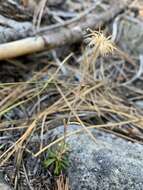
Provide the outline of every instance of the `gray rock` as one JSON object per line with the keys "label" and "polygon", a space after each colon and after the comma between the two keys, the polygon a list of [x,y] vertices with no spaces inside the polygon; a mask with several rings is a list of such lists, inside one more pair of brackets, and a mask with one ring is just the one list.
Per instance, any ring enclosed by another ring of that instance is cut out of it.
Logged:
{"label": "gray rock", "polygon": [[12,190],[9,186],[4,183],[0,183],[0,190]]}
{"label": "gray rock", "polygon": [[141,109],[143,109],[143,100],[137,100],[136,102],[135,100],[135,105]]}
{"label": "gray rock", "polygon": [[9,188],[11,187],[7,184],[6,183],[4,179],[3,175],[0,171],[0,190],[12,190],[12,188]]}
{"label": "gray rock", "polygon": [[143,38],[143,22],[140,21],[140,20],[130,16],[131,17],[126,16],[124,17],[123,18],[118,25],[119,28],[120,26],[120,32],[118,32],[118,43],[121,48],[126,52],[127,52],[132,55],[139,56],[137,55],[143,54],[143,42],[142,44]]}
{"label": "gray rock", "polygon": [[[97,144],[92,140],[90,136],[84,133],[75,135],[68,138],[67,140],[69,144],[71,152],[69,156],[70,164],[68,169],[70,184],[72,190],[143,190],[143,146],[139,144],[126,141],[111,134],[105,133],[99,131],[95,129],[91,131],[97,140]],[[53,132],[57,134],[63,131],[63,127],[59,127],[59,129]],[[78,126],[70,126],[70,131],[78,128]]]}

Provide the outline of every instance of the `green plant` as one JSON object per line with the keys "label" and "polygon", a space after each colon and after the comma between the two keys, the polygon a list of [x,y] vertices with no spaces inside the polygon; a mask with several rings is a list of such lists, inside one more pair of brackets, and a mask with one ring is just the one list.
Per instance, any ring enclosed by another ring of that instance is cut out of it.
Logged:
{"label": "green plant", "polygon": [[44,160],[44,164],[46,168],[48,168],[52,166],[53,166],[54,170],[54,174],[56,175],[60,175],[63,170],[68,166],[68,156],[69,148],[67,143],[63,142],[62,142],[58,144],[47,151],[47,153],[48,157]]}

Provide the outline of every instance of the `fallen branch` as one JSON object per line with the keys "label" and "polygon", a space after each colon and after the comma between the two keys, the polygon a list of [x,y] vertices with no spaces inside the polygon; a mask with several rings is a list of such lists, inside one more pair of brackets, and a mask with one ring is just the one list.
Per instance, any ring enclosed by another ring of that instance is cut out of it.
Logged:
{"label": "fallen branch", "polygon": [[96,29],[102,26],[106,23],[108,22],[125,9],[126,9],[130,1],[126,0],[127,1],[123,0],[118,1],[114,0],[112,2],[112,6],[109,6],[109,8],[101,13],[101,14],[94,13],[88,14],[85,18],[80,20],[80,21],[73,24],[73,23],[67,27],[61,27],[55,30],[49,31],[45,34],[41,36],[32,37],[0,45],[0,60],[7,59],[15,57],[32,53],[42,51],[45,49],[48,50],[53,49],[53,48],[62,46],[62,45],[74,43],[81,40],[83,37],[83,31],[84,31],[89,27],[95,29],[96,27]]}

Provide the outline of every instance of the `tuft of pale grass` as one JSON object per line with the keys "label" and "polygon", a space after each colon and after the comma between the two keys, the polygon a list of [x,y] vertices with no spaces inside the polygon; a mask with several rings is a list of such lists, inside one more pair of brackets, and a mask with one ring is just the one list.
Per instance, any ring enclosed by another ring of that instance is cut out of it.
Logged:
{"label": "tuft of pale grass", "polygon": [[87,31],[90,33],[85,36],[85,37],[88,42],[88,45],[91,49],[92,47],[92,54],[91,58],[88,61],[88,66],[89,64],[88,68],[89,70],[88,72],[93,75],[94,79],[96,79],[97,72],[96,71],[96,66],[97,58],[100,56],[107,56],[108,54],[112,54],[116,48],[115,49],[115,45],[114,45],[111,40],[111,36],[106,37],[101,31],[95,31],[88,28]]}
{"label": "tuft of pale grass", "polygon": [[62,174],[61,177],[60,175],[56,182],[57,184],[57,188],[56,186],[55,190],[69,190],[70,189],[69,186],[69,179],[64,177]]}
{"label": "tuft of pale grass", "polygon": [[114,52],[115,48],[115,46],[111,40],[111,37],[113,36],[110,36],[106,37],[103,33],[99,31],[95,31],[88,28],[87,31],[90,33],[88,34],[84,37],[88,38],[89,43],[88,45],[93,48],[93,53],[97,53],[95,52],[98,51],[99,55],[103,56],[107,56],[106,55]]}

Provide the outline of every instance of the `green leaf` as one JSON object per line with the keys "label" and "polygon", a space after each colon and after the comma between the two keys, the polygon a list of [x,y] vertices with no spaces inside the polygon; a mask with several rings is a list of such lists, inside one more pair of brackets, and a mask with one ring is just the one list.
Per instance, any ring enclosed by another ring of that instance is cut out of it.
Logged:
{"label": "green leaf", "polygon": [[54,162],[55,162],[55,159],[53,158],[49,159],[48,159],[44,161],[45,166],[48,167]]}
{"label": "green leaf", "polygon": [[56,153],[50,150],[48,152],[48,157],[50,157],[51,158],[56,157]]}
{"label": "green leaf", "polygon": [[54,173],[55,175],[59,175],[60,173],[60,166],[58,162],[55,163],[55,168]]}
{"label": "green leaf", "polygon": [[61,166],[62,170],[66,168],[66,165],[63,163],[61,163]]}
{"label": "green leaf", "polygon": [[63,169],[67,168],[68,164],[64,162],[61,162],[62,169]]}
{"label": "green leaf", "polygon": [[0,147],[1,150],[4,146],[4,144],[1,144]]}

